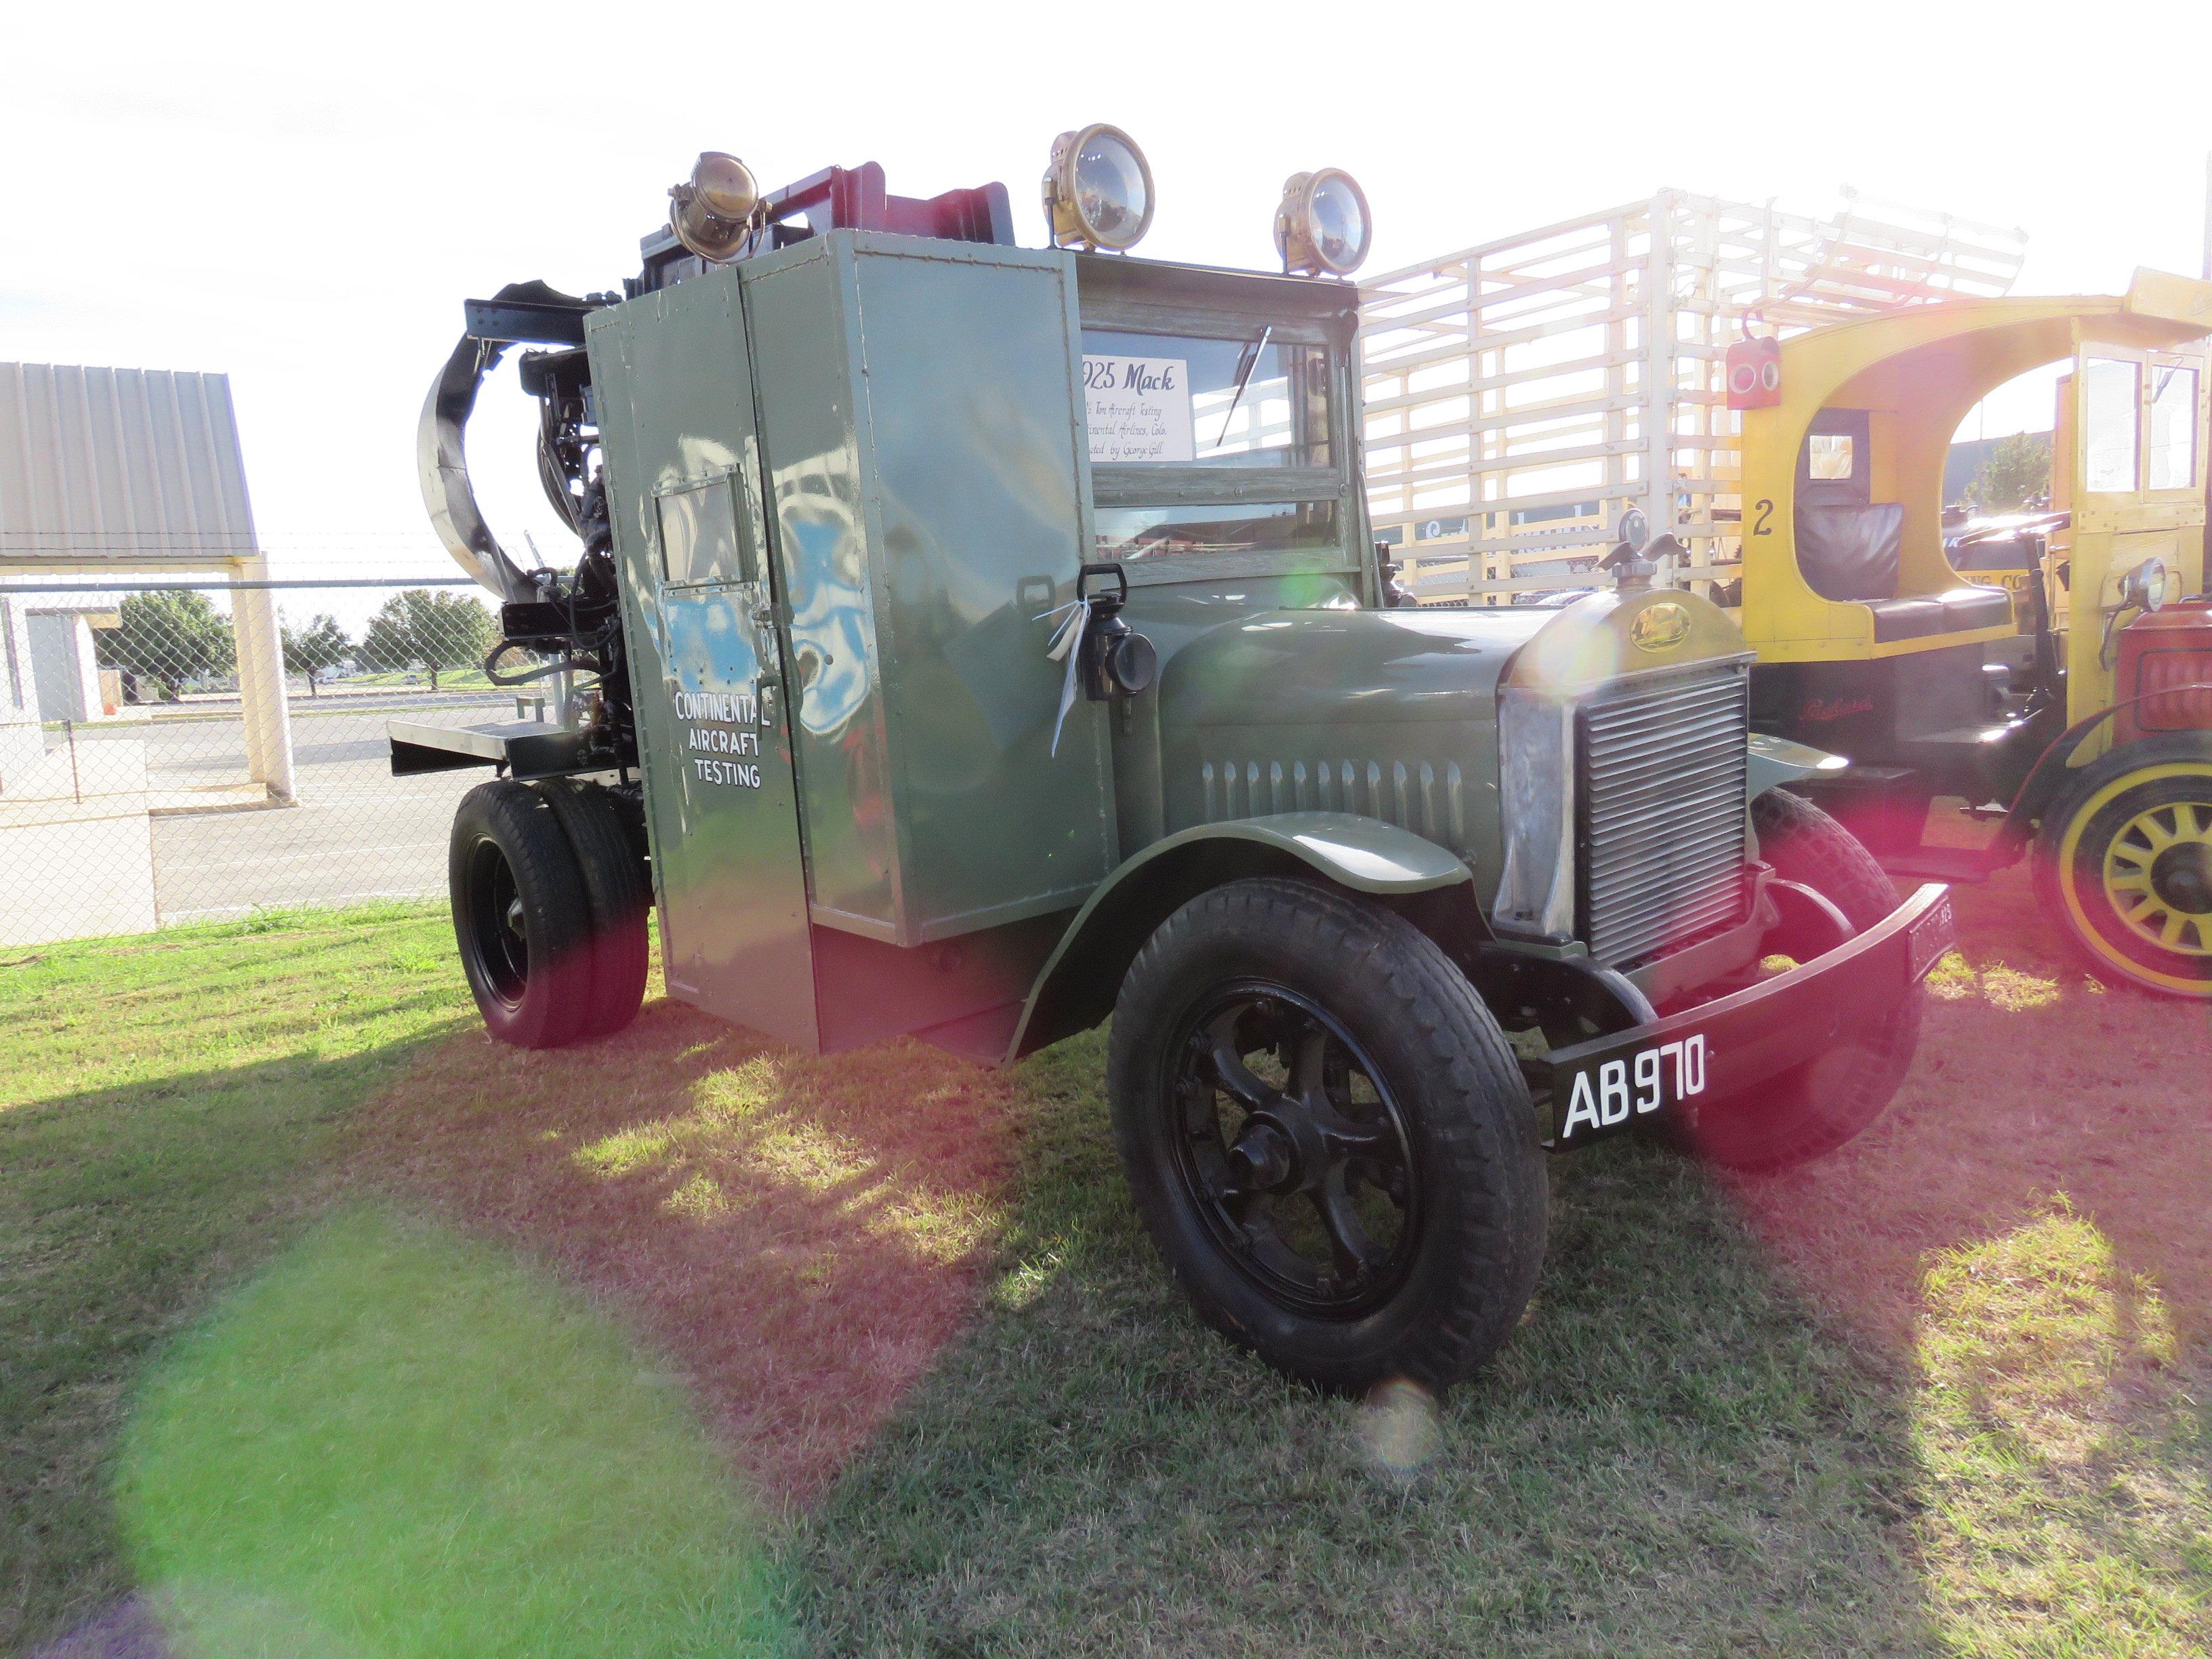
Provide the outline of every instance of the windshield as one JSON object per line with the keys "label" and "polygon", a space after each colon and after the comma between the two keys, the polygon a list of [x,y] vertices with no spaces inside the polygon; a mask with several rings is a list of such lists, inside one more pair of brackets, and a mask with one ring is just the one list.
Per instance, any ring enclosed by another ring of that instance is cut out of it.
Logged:
{"label": "windshield", "polygon": [[1093,558],[1109,561],[1135,561],[1218,553],[1328,553],[1343,545],[1338,503],[1332,500],[1253,505],[1102,507],[1096,514]]}
{"label": "windshield", "polygon": [[1287,343],[1264,326],[1240,337],[1085,328],[1083,331],[1083,379],[1091,462],[1097,465],[1323,467],[1332,465],[1327,354],[1324,346]]}

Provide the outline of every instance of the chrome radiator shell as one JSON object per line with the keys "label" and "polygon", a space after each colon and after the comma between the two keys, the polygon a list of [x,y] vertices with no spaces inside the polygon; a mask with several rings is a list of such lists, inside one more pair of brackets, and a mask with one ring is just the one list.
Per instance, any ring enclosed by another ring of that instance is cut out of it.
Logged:
{"label": "chrome radiator shell", "polygon": [[1575,930],[1597,961],[1613,967],[1631,967],[1742,921],[1748,896],[1745,874],[1748,773],[1748,665],[1740,659],[1698,662],[1663,674],[1635,676],[1579,701],[1575,713]]}

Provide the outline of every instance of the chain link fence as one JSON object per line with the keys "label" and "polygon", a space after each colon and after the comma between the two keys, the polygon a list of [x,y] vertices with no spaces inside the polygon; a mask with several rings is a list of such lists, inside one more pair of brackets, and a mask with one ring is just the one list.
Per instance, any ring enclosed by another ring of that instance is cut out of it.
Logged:
{"label": "chain link fence", "polygon": [[458,797],[489,775],[476,769],[404,779],[391,776],[385,726],[392,719],[459,726],[544,712],[544,684],[509,690],[489,684],[481,665],[496,635],[496,619],[483,592],[460,577],[339,581],[186,582],[0,582],[0,945],[20,945],[237,916],[266,907],[332,904],[444,893],[447,830]]}

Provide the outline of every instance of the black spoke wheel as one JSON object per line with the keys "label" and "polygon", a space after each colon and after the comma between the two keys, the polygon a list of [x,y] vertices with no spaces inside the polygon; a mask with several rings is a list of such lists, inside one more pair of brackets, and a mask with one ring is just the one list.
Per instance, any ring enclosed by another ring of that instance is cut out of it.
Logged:
{"label": "black spoke wheel", "polygon": [[1463,975],[1431,939],[1387,908],[1319,884],[1273,878],[1238,880],[1195,897],[1162,924],[1127,969],[1115,1008],[1108,1078],[1117,1141],[1139,1212],[1164,1260],[1205,1321],[1289,1375],[1328,1388],[1356,1391],[1397,1377],[1441,1389],[1473,1371],[1502,1344],[1533,1291],[1544,1244],[1547,1192],[1534,1109],[1504,1037]]}
{"label": "black spoke wheel", "polygon": [[1400,1287],[1417,1249],[1419,1218],[1416,1154],[1400,1109],[1376,1075],[1380,1070],[1341,1024],[1310,1000],[1279,984],[1254,981],[1231,984],[1194,1012],[1175,1048],[1180,1068],[1172,1086],[1177,1170],[1186,1194],[1230,1257],[1274,1298],[1321,1316],[1346,1317],[1369,1310]]}

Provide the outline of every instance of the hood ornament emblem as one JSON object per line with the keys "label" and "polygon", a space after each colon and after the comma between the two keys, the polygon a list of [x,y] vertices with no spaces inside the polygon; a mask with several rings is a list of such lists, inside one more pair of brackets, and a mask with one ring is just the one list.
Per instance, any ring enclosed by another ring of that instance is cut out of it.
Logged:
{"label": "hood ornament emblem", "polygon": [[1692,618],[1686,607],[1672,600],[1662,600],[1646,606],[1636,615],[1629,628],[1629,640],[1638,649],[1650,653],[1669,650],[1686,641],[1692,630]]}

